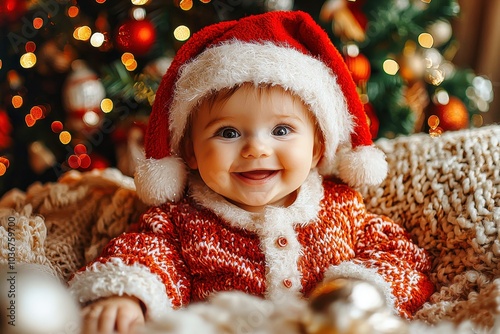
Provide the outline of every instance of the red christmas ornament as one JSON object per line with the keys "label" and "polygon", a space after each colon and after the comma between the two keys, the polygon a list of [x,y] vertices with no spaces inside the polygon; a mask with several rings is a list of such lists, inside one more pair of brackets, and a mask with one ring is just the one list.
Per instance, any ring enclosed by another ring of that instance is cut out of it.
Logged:
{"label": "red christmas ornament", "polygon": [[0,0],[0,27],[4,23],[11,23],[16,21],[27,12],[27,1],[13,0]]}
{"label": "red christmas ornament", "polygon": [[448,103],[444,105],[440,104],[435,105],[433,112],[439,119],[439,127],[446,131],[454,131],[463,129],[468,128],[469,124],[469,114],[467,109],[465,105],[458,97],[450,96]]}
{"label": "red christmas ornament", "polygon": [[0,109],[0,150],[7,149],[5,148],[11,147],[10,146],[12,142],[10,135],[12,131],[12,125],[11,123],[8,115],[4,110]]}
{"label": "red christmas ornament", "polygon": [[364,104],[364,110],[367,117],[367,119],[369,126],[370,131],[372,138],[373,139],[377,138],[380,122],[377,116],[374,108],[372,104],[368,102],[368,103]]}
{"label": "red christmas ornament", "polygon": [[366,82],[370,78],[371,72],[371,66],[369,61],[367,57],[361,54],[354,57],[347,55],[345,57],[345,61],[355,83],[358,85],[362,82]]}
{"label": "red christmas ornament", "polygon": [[149,52],[156,41],[156,31],[154,25],[148,20],[137,20],[129,19],[118,28],[115,39],[117,47],[122,51],[131,53],[137,56],[143,56]]}

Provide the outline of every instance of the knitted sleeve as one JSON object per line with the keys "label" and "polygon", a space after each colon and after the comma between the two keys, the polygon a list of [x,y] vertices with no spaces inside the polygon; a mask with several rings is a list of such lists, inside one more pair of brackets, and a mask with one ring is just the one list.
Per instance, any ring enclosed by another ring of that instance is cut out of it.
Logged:
{"label": "knitted sleeve", "polygon": [[160,207],[155,207],[148,210],[141,218],[138,231],[123,234],[110,241],[106,246],[100,256],[77,273],[70,282],[70,290],[83,302],[113,295],[132,295],[137,297],[146,305],[148,317],[154,319],[161,318],[167,310],[175,309],[188,304],[190,297],[190,283],[188,270],[180,254],[180,245],[175,228],[167,213]]}
{"label": "knitted sleeve", "polygon": [[426,252],[413,243],[405,230],[399,225],[384,216],[367,214],[364,225],[359,229],[357,235],[356,262],[360,263],[369,268],[375,268],[380,275],[390,284],[395,301],[395,307],[404,318],[410,318],[418,310],[434,291],[434,287],[427,275],[431,268],[431,262]]}
{"label": "knitted sleeve", "polygon": [[330,269],[326,276],[330,278],[343,277],[353,277],[367,280],[379,287],[385,295],[388,304],[404,318],[411,319],[412,315],[421,307],[434,291],[434,287],[427,275],[431,268],[431,262],[427,253],[411,241],[409,234],[399,225],[387,217],[366,213],[361,195],[355,194],[356,210],[353,210],[352,224],[354,225],[353,234],[355,257],[351,260]]}

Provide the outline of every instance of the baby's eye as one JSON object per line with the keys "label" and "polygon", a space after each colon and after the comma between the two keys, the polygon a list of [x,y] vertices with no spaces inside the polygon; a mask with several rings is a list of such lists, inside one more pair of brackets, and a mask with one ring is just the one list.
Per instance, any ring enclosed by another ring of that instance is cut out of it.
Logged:
{"label": "baby's eye", "polygon": [[240,136],[239,132],[235,129],[234,128],[224,127],[226,128],[221,128],[221,129],[217,131],[216,135],[224,138],[231,139],[236,138]]}
{"label": "baby's eye", "polygon": [[272,130],[272,134],[275,136],[284,136],[290,133],[291,132],[291,128],[289,126],[283,125],[278,125]]}

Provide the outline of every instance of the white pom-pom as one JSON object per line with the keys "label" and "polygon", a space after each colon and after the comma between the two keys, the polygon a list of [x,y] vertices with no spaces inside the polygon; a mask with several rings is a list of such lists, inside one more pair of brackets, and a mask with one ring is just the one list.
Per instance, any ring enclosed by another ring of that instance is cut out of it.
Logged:
{"label": "white pom-pom", "polygon": [[385,158],[385,154],[380,150],[374,146],[361,146],[351,150],[343,151],[339,153],[337,169],[338,167],[338,176],[352,187],[356,188],[366,185],[377,185],[383,182],[387,175],[388,169],[388,165]]}
{"label": "white pom-pom", "polygon": [[187,171],[184,163],[181,159],[170,156],[157,160],[152,158],[139,161],[136,169],[134,181],[136,186],[137,194],[142,201],[146,204],[156,206],[160,205],[168,201],[176,202],[182,197],[185,188],[187,176]]}

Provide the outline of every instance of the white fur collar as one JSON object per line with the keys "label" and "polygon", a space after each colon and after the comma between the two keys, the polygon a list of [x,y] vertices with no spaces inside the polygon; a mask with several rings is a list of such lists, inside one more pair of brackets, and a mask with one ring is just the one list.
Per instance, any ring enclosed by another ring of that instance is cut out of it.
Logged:
{"label": "white fur collar", "polygon": [[288,222],[292,225],[305,225],[316,219],[323,196],[322,176],[314,168],[311,172],[303,185],[299,188],[297,197],[294,203],[288,207],[278,207],[270,206],[262,213],[255,213],[244,210],[229,202],[222,196],[214,192],[204,184],[200,177],[196,173],[189,176],[189,195],[199,204],[211,210],[230,224],[231,226],[244,229],[255,232],[262,230],[262,225],[278,217],[280,222]]}

